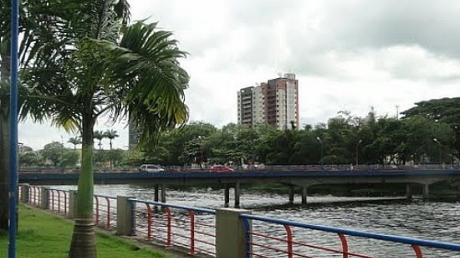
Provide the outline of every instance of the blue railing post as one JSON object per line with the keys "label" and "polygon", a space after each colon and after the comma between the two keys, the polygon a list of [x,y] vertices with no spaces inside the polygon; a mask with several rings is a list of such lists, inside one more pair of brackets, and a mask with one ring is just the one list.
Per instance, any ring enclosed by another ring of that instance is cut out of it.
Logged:
{"label": "blue railing post", "polygon": [[131,227],[129,233],[130,236],[135,236],[136,234],[136,219],[135,215],[136,209],[136,201],[132,199],[128,200],[128,201],[130,212],[131,224],[130,222]]}
{"label": "blue railing post", "polygon": [[9,166],[9,220],[8,231],[9,235],[8,256],[10,258],[16,258],[17,217],[18,179],[18,159],[17,155],[18,135],[18,62],[19,20],[19,0],[11,0],[11,52],[10,68],[11,72],[10,87],[10,100],[9,113],[10,119]]}
{"label": "blue railing post", "polygon": [[251,229],[251,221],[250,223],[249,219],[243,218],[239,218],[243,220],[242,221],[245,228],[245,258],[250,258],[252,257],[251,252],[251,238],[252,238],[250,233]]}

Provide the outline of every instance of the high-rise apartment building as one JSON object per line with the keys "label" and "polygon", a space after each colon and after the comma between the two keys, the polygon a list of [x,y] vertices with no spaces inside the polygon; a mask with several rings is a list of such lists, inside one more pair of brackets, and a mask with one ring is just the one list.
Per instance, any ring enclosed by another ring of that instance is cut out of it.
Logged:
{"label": "high-rise apartment building", "polygon": [[258,124],[267,124],[275,126],[280,130],[291,129],[293,124],[297,128],[299,128],[298,86],[298,80],[295,79],[295,74],[289,73],[279,78],[269,80],[257,86],[253,86],[240,89],[238,93],[238,123],[252,127]]}

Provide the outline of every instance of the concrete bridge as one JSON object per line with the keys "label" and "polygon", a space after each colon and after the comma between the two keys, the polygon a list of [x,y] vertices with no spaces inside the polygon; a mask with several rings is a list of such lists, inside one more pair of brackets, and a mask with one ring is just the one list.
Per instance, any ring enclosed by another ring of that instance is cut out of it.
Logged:
{"label": "concrete bridge", "polygon": [[[430,193],[429,186],[435,183],[445,181],[455,185],[460,185],[460,170],[380,170],[358,171],[240,171],[219,173],[201,172],[176,172],[154,173],[94,173],[94,184],[118,184],[155,185],[154,200],[166,202],[166,185],[222,184],[224,188],[224,204],[228,208],[230,198],[229,189],[234,187],[234,207],[240,207],[240,183],[279,183],[287,185],[289,190],[289,202],[294,203],[294,186],[301,186],[301,192],[302,204],[306,204],[308,187],[316,185],[351,184],[379,184],[394,183],[405,184],[407,198],[412,198],[411,186],[421,185],[423,190],[423,198],[429,198]],[[79,173],[19,173],[19,183],[26,183],[34,185],[77,185]]]}

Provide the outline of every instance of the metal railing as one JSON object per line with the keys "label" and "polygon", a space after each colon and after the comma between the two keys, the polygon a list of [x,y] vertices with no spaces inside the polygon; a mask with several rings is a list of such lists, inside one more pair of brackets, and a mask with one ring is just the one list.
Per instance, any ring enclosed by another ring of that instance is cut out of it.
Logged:
{"label": "metal railing", "polygon": [[94,195],[93,209],[94,213],[95,225],[104,229],[109,230],[116,228],[116,222],[117,214],[116,203],[117,199],[116,197],[101,195]]}
{"label": "metal railing", "polygon": [[[289,258],[296,257],[340,257],[344,258],[355,257],[363,258],[380,257],[409,257],[424,258],[422,247],[438,249],[438,255],[445,251],[460,251],[460,245],[458,244],[424,240],[420,239],[373,233],[304,223],[281,219],[276,219],[255,215],[245,214],[241,214],[240,217],[243,221],[246,231],[246,257],[261,257],[265,258],[272,257],[285,257]],[[359,238],[366,240],[362,246],[356,244]],[[349,239],[353,239],[353,245],[351,245]],[[357,251],[352,250],[351,246],[354,246]],[[263,223],[264,225],[257,225],[257,223]],[[378,240],[375,243],[370,240]],[[374,243],[374,250],[371,248]],[[336,238],[334,241],[334,234]]]}
{"label": "metal railing", "polygon": [[[313,165],[309,164],[301,165],[269,165],[247,166],[236,165],[230,166],[236,171],[347,171],[351,170],[356,171],[391,170],[456,170],[460,169],[460,164],[454,163],[437,164],[433,163],[424,163],[420,164],[408,164],[404,165],[386,164],[364,164],[360,165],[342,164],[335,164]],[[65,174],[70,173],[79,173],[80,169],[39,168],[33,167],[27,168],[25,167],[20,169],[21,174],[33,173],[46,174],[57,173],[61,173]],[[211,165],[205,165],[204,169],[194,166],[164,166],[165,172],[208,172]],[[117,173],[128,173],[139,172],[139,167],[119,168],[113,168],[95,169],[94,171],[98,173],[112,172]]]}
{"label": "metal railing", "polygon": [[132,199],[130,200],[135,208],[135,217],[136,233],[149,243],[153,242],[168,247],[174,246],[186,249],[189,255],[194,255],[200,253],[211,255],[215,255],[215,210],[199,208],[168,204],[157,202],[143,201]]}
{"label": "metal railing", "polygon": [[29,190],[28,203],[32,204],[36,206],[40,206],[41,205],[42,197],[41,198],[42,193],[41,188],[36,186],[29,186]]}
{"label": "metal railing", "polygon": [[[245,245],[246,257],[261,257],[265,258],[274,257],[340,257],[344,258],[399,257],[453,257],[460,254],[460,244],[434,241],[359,231],[328,226],[317,225],[281,219],[270,218],[258,215],[246,214],[239,214],[239,224],[234,225],[244,227],[245,231],[241,237],[241,243]],[[192,256],[203,254],[209,256],[216,256],[218,249],[216,235],[216,225],[220,218],[215,210],[127,198],[128,207],[132,215],[130,224],[132,228],[132,235],[136,235],[137,239],[150,243],[167,247],[179,248]],[[72,214],[71,199],[76,197],[68,191],[32,186],[28,186],[27,202],[33,205],[65,215]],[[119,223],[117,213],[117,198],[103,195],[94,195],[94,209],[95,225],[110,230],[116,229]]]}
{"label": "metal railing", "polygon": [[65,190],[52,189],[48,189],[49,194],[48,198],[49,198],[48,202],[49,204],[49,210],[66,215],[68,214],[69,206],[69,192]]}

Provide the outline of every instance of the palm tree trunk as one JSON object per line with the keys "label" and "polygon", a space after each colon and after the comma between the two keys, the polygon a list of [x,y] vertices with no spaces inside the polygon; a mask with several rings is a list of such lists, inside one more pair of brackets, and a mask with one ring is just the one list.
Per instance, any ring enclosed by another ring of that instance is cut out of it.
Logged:
{"label": "palm tree trunk", "polygon": [[[0,119],[0,230],[8,230],[9,210],[9,144],[10,135],[9,124],[9,94],[0,98],[0,110],[1,108]],[[10,79],[10,41],[4,38],[0,38],[0,55],[1,59],[0,66],[0,80],[4,81]]]}
{"label": "palm tree trunk", "polygon": [[[114,160],[110,159],[110,169],[114,168],[113,167],[113,161]],[[111,141],[109,141],[110,147],[110,151],[112,151],[112,139],[108,139]]]}
{"label": "palm tree trunk", "polygon": [[95,235],[93,213],[93,195],[94,189],[92,155],[93,157],[93,129],[94,121],[91,114],[83,114],[82,143],[82,155],[81,170],[79,178],[77,194],[77,199],[76,216],[71,244],[68,258],[96,258],[97,256]]}
{"label": "palm tree trunk", "polygon": [[[9,222],[9,137],[9,125],[8,116],[4,116],[2,111],[2,118],[0,118],[0,144],[1,148],[0,161],[0,231],[3,230],[7,231]],[[2,98],[1,102],[3,107],[5,98]]]}

